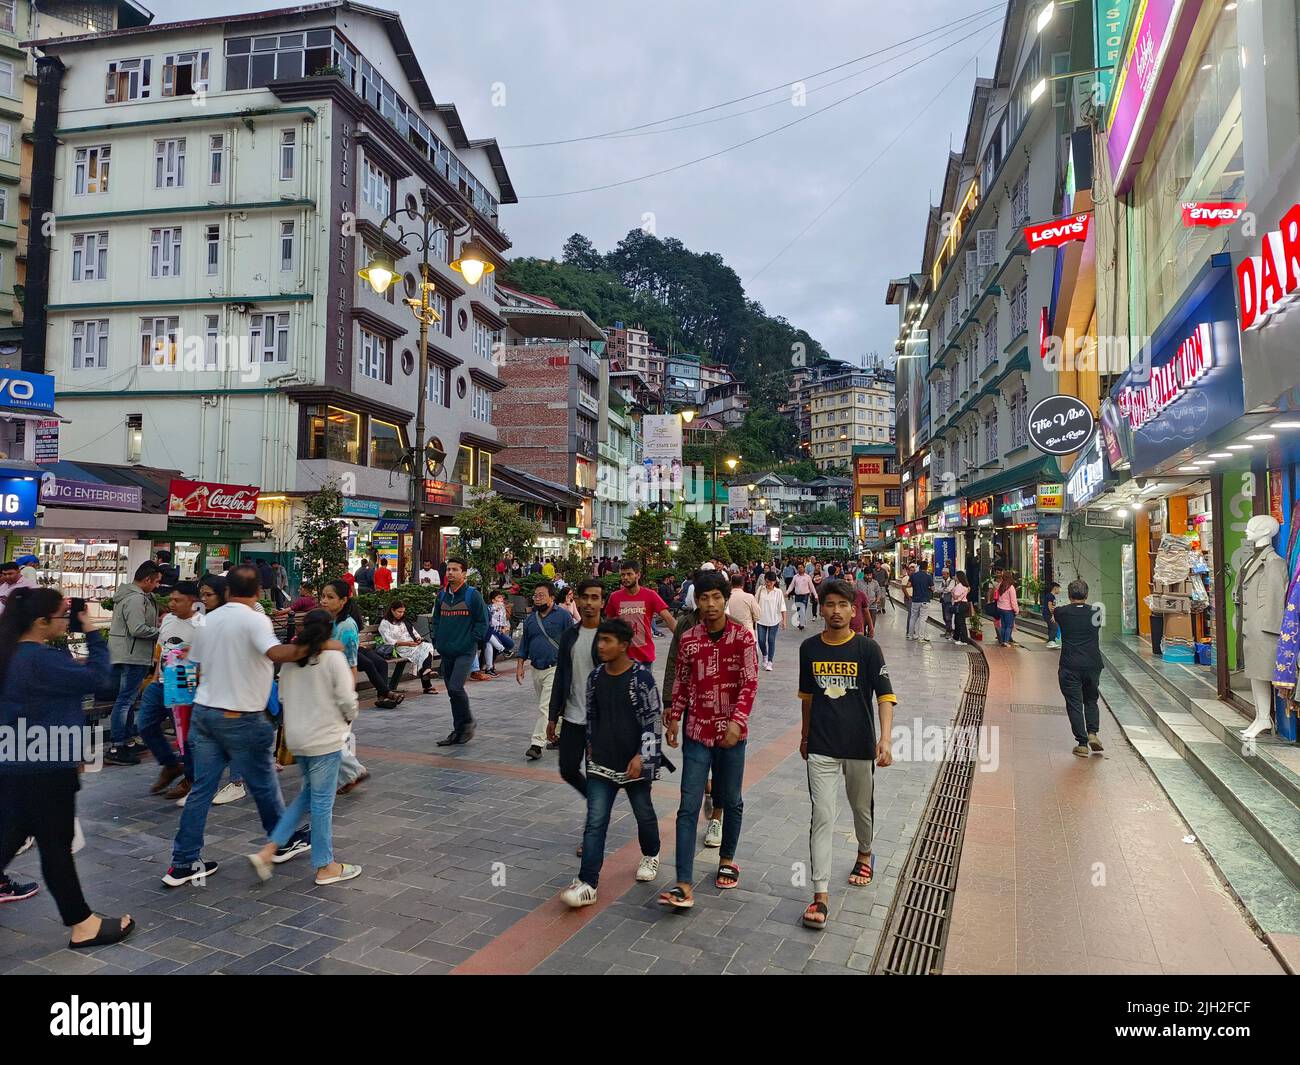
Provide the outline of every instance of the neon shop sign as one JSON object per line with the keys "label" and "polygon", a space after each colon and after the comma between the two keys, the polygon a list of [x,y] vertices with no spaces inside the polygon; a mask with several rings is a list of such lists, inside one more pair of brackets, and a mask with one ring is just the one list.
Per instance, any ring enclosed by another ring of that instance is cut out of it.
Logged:
{"label": "neon shop sign", "polygon": [[1125,388],[1116,399],[1119,409],[1127,418],[1132,429],[1139,430],[1155,419],[1168,407],[1187,393],[1213,366],[1213,336],[1210,323],[1201,323],[1189,337],[1180,345],[1173,358],[1161,366],[1151,368],[1151,381],[1141,388]]}

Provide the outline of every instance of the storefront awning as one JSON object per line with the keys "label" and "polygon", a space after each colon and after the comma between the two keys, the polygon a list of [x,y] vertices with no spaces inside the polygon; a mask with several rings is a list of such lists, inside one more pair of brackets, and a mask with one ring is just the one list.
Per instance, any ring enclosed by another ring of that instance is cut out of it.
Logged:
{"label": "storefront awning", "polygon": [[1005,492],[1013,488],[1035,484],[1044,481],[1056,483],[1062,480],[1063,476],[1054,456],[1040,455],[1035,459],[974,482],[964,489],[962,494],[968,498],[976,498]]}

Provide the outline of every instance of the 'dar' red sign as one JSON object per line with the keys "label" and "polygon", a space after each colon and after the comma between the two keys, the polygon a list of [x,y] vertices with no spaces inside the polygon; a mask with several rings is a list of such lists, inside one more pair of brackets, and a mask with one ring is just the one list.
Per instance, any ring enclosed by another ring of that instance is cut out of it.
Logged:
{"label": "'dar' red sign", "polygon": [[254,520],[261,488],[254,486],[231,485],[172,478],[169,488],[168,517],[192,519]]}
{"label": "'dar' red sign", "polygon": [[1090,230],[1091,214],[1085,213],[1071,217],[1025,226],[1024,232],[1029,252],[1048,247],[1058,247],[1073,241],[1086,241]]}

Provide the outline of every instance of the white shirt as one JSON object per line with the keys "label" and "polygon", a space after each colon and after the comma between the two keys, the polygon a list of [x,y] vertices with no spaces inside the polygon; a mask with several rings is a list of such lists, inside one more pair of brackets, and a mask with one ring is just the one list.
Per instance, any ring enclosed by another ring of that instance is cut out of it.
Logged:
{"label": "white shirt", "polygon": [[439,574],[436,568],[424,569],[422,568],[419,572],[418,577],[419,583],[423,584],[427,580],[433,585],[438,586],[441,582]]}
{"label": "white shirt", "polygon": [[758,624],[768,626],[781,624],[783,614],[787,612],[785,597],[779,585],[775,585],[769,590],[765,582],[758,590],[756,596],[758,603]]}
{"label": "white shirt", "polygon": [[160,652],[160,664],[165,667],[185,658],[184,652],[190,648],[195,631],[205,624],[204,616],[196,610],[188,619],[182,619],[170,612],[161,620],[158,641]]}
{"label": "white shirt", "polygon": [[194,630],[189,660],[201,663],[200,679],[195,698],[195,704],[239,712],[262,712],[267,705],[274,676],[274,665],[266,655],[267,651],[278,644],[270,619],[241,603],[226,604],[207,615],[203,626]]}
{"label": "white shirt", "polygon": [[585,725],[587,717],[586,694],[588,680],[595,667],[593,656],[593,648],[595,637],[595,630],[582,628],[579,632],[571,651],[572,679],[563,715],[564,721],[577,725]]}

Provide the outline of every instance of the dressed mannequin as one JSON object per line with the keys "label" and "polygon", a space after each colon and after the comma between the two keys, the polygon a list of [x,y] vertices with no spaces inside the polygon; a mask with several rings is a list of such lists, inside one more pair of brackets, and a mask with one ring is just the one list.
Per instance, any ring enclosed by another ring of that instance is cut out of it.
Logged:
{"label": "dressed mannequin", "polygon": [[1272,541],[1279,531],[1279,523],[1270,515],[1257,515],[1248,520],[1244,536],[1250,547],[1250,555],[1238,568],[1238,578],[1233,598],[1238,610],[1237,625],[1239,636],[1239,662],[1250,681],[1256,712],[1255,721],[1242,732],[1243,738],[1250,739],[1272,728],[1273,683],[1278,643],[1286,601],[1288,578],[1286,563],[1272,547]]}

